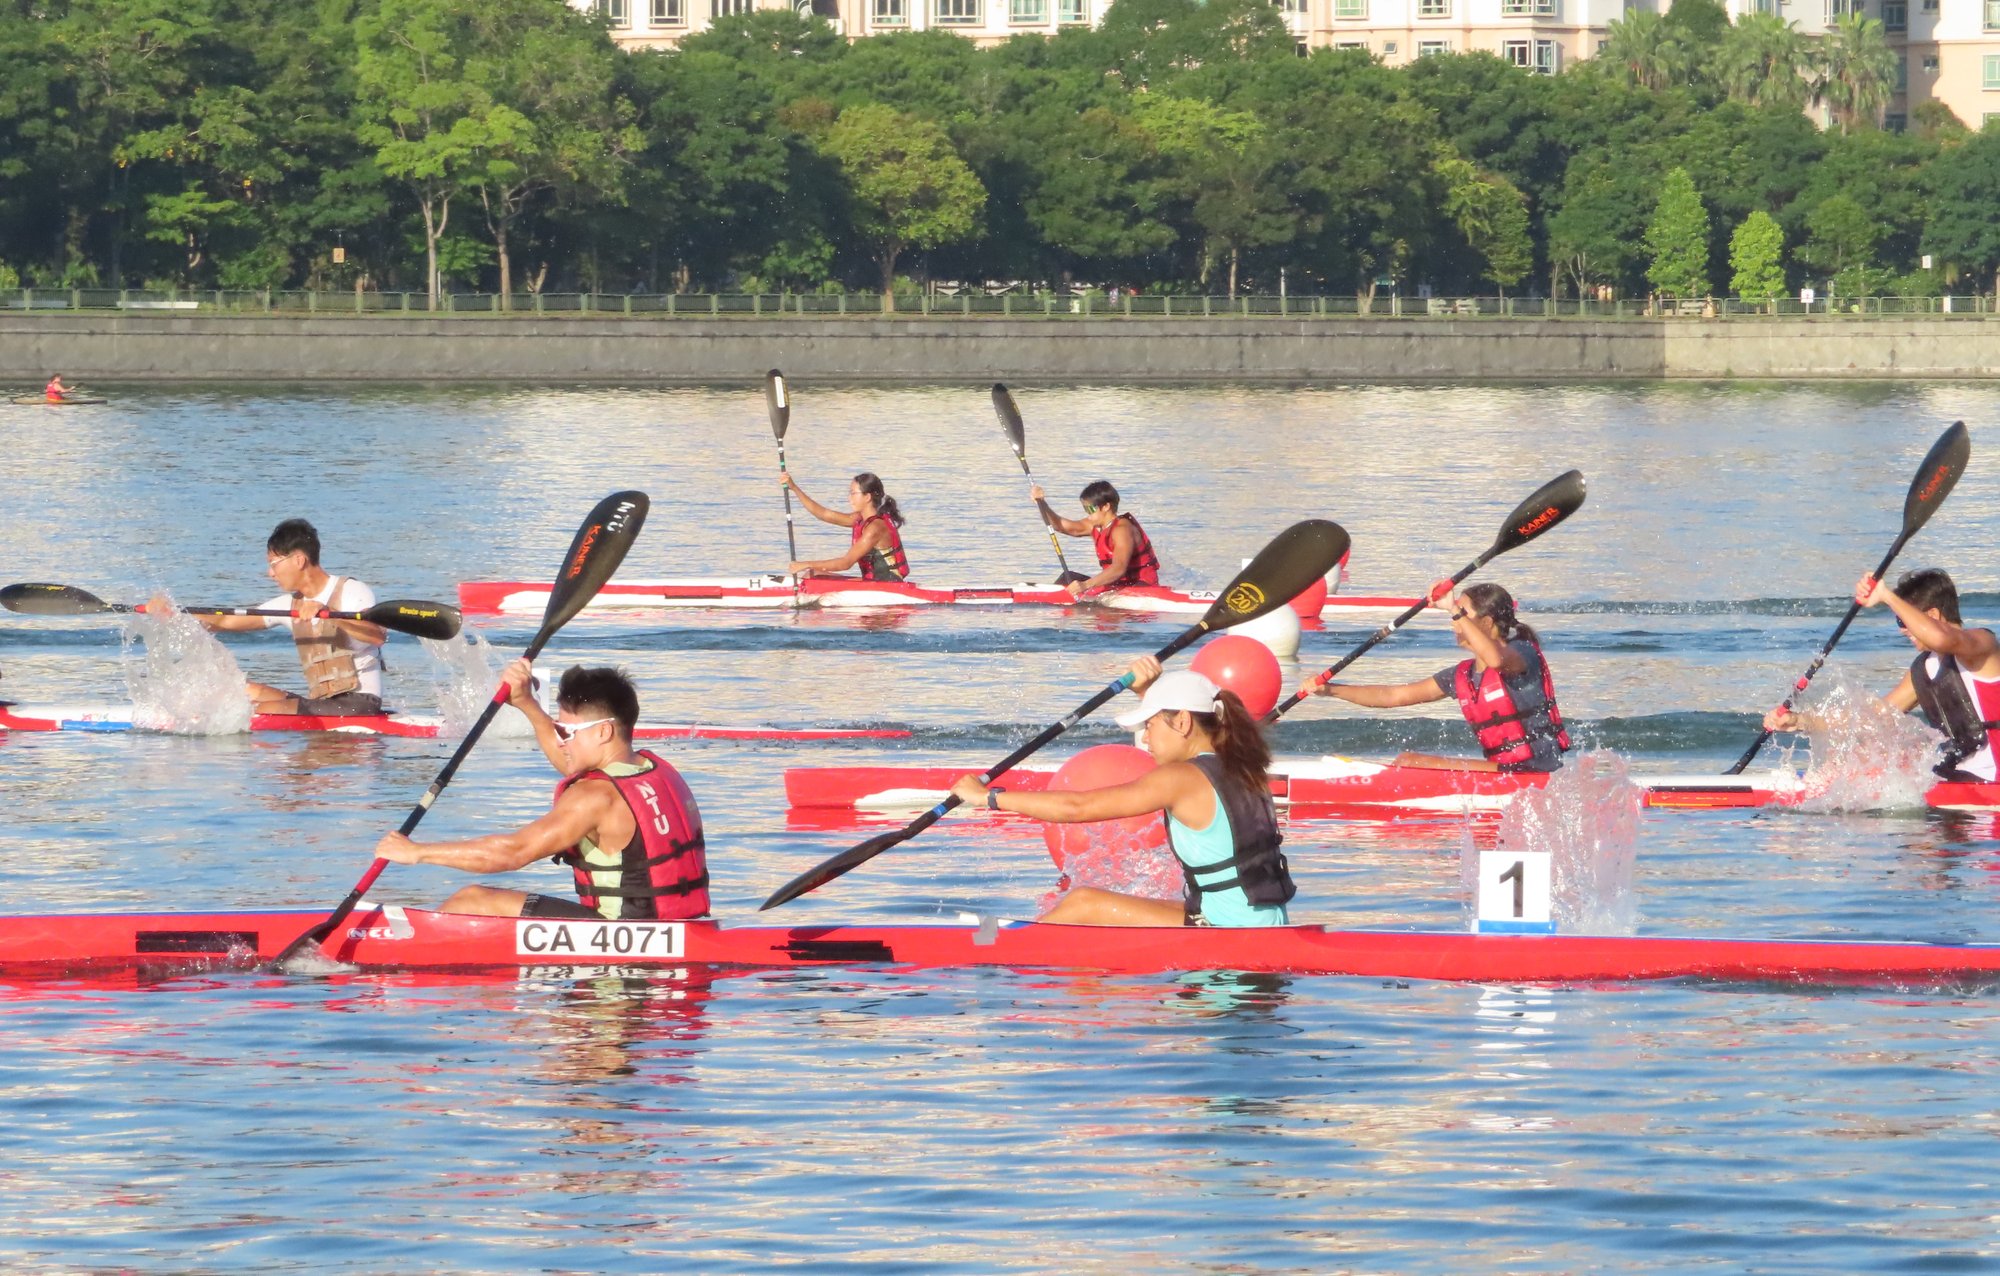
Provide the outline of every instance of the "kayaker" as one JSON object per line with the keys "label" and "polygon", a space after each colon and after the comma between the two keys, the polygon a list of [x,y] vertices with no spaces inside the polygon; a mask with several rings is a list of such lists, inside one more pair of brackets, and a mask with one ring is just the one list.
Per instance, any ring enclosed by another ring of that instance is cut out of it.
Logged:
{"label": "kayaker", "polygon": [[1444,757],[1407,751],[1394,758],[1394,765],[1430,769],[1551,772],[1561,768],[1563,755],[1571,746],[1538,635],[1518,618],[1513,597],[1499,584],[1475,584],[1453,595],[1442,581],[1432,590],[1433,606],[1448,608],[1456,644],[1470,652],[1471,657],[1421,680],[1401,685],[1353,685],[1310,679],[1300,688],[1306,693],[1333,697],[1366,708],[1392,708],[1456,699],[1483,752],[1484,758]]}
{"label": "kayaker", "polygon": [[652,752],[632,748],[632,733],[639,716],[639,697],[629,677],[618,669],[573,667],[562,675],[556,692],[557,716],[553,721],[533,697],[529,662],[516,659],[502,674],[510,703],[530,720],[543,753],[562,775],[550,812],[512,832],[454,841],[416,842],[394,831],[380,839],[374,855],[399,864],[434,864],[473,873],[511,872],[551,856],[572,869],[577,900],[479,884],[462,887],[441,905],[444,912],[502,916],[618,920],[676,920],[706,916],[710,906],[702,821],[694,797],[677,770]]}
{"label": "kayaker", "polygon": [[1085,517],[1080,520],[1064,518],[1050,506],[1040,485],[1031,485],[1030,493],[1045,523],[1066,536],[1092,538],[1100,570],[1094,575],[1065,585],[1073,599],[1104,589],[1159,584],[1159,560],[1149,537],[1133,515],[1119,512],[1120,495],[1110,482],[1097,479],[1079,493]]}
{"label": "kayaker", "polygon": [[1184,670],[1162,675],[1158,660],[1146,656],[1134,662],[1135,688],[1144,692],[1138,708],[1115,719],[1121,727],[1143,727],[1143,743],[1160,765],[1134,781],[1101,789],[1072,792],[1018,792],[983,784],[977,774],[960,777],[951,790],[964,801],[1056,823],[1083,823],[1164,813],[1173,850],[1182,865],[1186,889],[1182,900],[1164,900],[1088,887],[1071,889],[1039,920],[1088,925],[1166,926],[1170,925],[1275,926],[1288,924],[1286,905],[1296,893],[1284,856],[1268,779],[1270,753],[1257,722],[1236,696],[1197,672]]}
{"label": "kayaker", "polygon": [[829,524],[850,529],[851,543],[847,554],[835,559],[792,561],[788,570],[795,575],[834,575],[859,565],[861,580],[896,581],[907,580],[910,571],[908,558],[898,529],[906,522],[893,498],[888,496],[881,479],[872,472],[861,472],[851,480],[849,491],[850,510],[842,512],[821,504],[805,493],[788,473],[781,476],[781,484],[791,489],[811,514]]}
{"label": "kayaker", "polygon": [[[292,617],[224,616],[199,615],[195,618],[212,631],[256,631],[283,625],[290,627],[307,684],[303,697],[265,684],[251,682],[246,689],[255,713],[336,717],[380,714],[383,689],[381,649],[388,633],[383,627],[362,620],[326,619],[328,611],[361,612],[377,603],[371,587],[351,577],[333,577],[320,566],[321,539],[310,521],[296,518],[280,522],[267,540],[267,575],[287,592],[261,605],[265,610],[289,610]],[[148,612],[170,613],[172,605],[158,596],[148,604]]]}
{"label": "kayaker", "polygon": [[45,399],[51,403],[65,403],[74,391],[65,385],[60,373],[55,373],[50,379],[45,388]]}
{"label": "kayaker", "polygon": [[[2000,641],[1992,630],[1963,626],[1957,589],[1947,571],[1927,567],[1904,574],[1893,588],[1865,574],[1857,584],[1854,597],[1864,609],[1886,604],[1919,654],[1899,682],[1882,700],[1901,712],[1920,711],[1929,724],[1947,737],[1936,773],[1947,780],[1984,783],[1996,780],[1995,738],[2000,729]],[[1767,713],[1763,724],[1770,730],[1792,730],[1820,724],[1815,716],[1778,708]]]}

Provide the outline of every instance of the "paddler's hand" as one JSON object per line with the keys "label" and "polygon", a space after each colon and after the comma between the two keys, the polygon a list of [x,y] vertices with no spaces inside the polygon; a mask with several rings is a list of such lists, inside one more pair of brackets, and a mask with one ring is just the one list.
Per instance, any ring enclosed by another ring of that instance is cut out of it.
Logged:
{"label": "paddler's hand", "polygon": [[170,620],[176,613],[176,609],[170,599],[165,594],[156,594],[149,598],[144,608],[146,615]]}
{"label": "paddler's hand", "polygon": [[1162,675],[1162,663],[1153,655],[1143,655],[1134,659],[1129,667],[1129,671],[1135,679],[1130,689],[1136,694],[1142,694]]}
{"label": "paddler's hand", "polygon": [[1763,719],[1763,728],[1768,731],[1794,731],[1800,724],[1799,715],[1782,705],[1767,712]]}
{"label": "paddler's hand", "polygon": [[956,796],[966,805],[976,807],[983,807],[987,800],[988,786],[977,773],[963,776],[952,784],[951,793]]}
{"label": "paddler's hand", "polygon": [[1872,574],[1864,574],[1857,583],[1854,594],[1855,602],[1864,609],[1885,603],[1890,595],[1887,586],[1874,578]]}
{"label": "paddler's hand", "polygon": [[501,681],[507,687],[509,704],[524,712],[535,703],[532,689],[534,676],[531,664],[525,658],[518,658],[508,664],[501,674]]}
{"label": "paddler's hand", "polygon": [[1328,684],[1327,675],[1323,672],[1311,676],[1304,680],[1297,689],[1297,694],[1303,697],[1326,694],[1324,689]]}
{"label": "paddler's hand", "polygon": [[810,563],[803,561],[793,561],[788,566],[788,573],[800,577],[813,576],[817,571]]}
{"label": "paddler's hand", "polygon": [[1073,600],[1080,600],[1085,592],[1085,581],[1069,581],[1064,587],[1066,591]]}
{"label": "paddler's hand", "polygon": [[318,600],[300,597],[295,599],[292,614],[295,619],[307,621],[317,621],[330,614],[330,608]]}
{"label": "paddler's hand", "polygon": [[1032,500],[1038,503],[1045,501],[1045,491],[1037,484],[1031,484],[1030,495]]}
{"label": "paddler's hand", "polygon": [[1434,582],[1426,596],[1429,605],[1449,611],[1456,609],[1457,600],[1453,593],[1454,587],[1453,583],[1448,577]]}
{"label": "paddler's hand", "polygon": [[392,863],[409,865],[421,863],[421,849],[403,833],[392,831],[382,836],[374,850],[374,856]]}

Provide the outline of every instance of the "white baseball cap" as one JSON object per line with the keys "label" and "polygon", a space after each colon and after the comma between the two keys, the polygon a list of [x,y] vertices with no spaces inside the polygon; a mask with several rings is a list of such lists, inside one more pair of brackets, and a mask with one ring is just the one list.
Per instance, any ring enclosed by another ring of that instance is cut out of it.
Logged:
{"label": "white baseball cap", "polygon": [[1160,712],[1178,710],[1205,713],[1219,713],[1218,697],[1220,690],[1216,683],[1200,673],[1189,670],[1179,670],[1163,674],[1145,693],[1136,709],[1115,718],[1116,724],[1122,727],[1138,727]]}

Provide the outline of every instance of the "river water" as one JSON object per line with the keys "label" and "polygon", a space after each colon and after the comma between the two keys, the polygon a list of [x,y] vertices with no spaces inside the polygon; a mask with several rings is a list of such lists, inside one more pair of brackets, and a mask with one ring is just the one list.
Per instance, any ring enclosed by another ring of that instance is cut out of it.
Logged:
{"label": "river water", "polygon": [[[1343,979],[818,970],[667,977],[226,976],[1,986],[0,1262],[19,1269],[862,1270],[1975,1270],[1995,1267],[1996,1009],[1992,990],[1829,992],[1773,987],[1510,988]],[[1589,476],[1590,501],[1574,521],[1490,567],[1542,633],[1580,742],[1640,771],[1715,771],[1732,760],[1841,614],[1847,589],[1892,541],[1915,463],[1951,419],[1973,426],[1972,468],[1899,565],[1950,567],[1975,618],[1999,614],[2000,471],[1982,451],[2000,389],[1977,384],[1688,385],[1022,389],[1031,463],[1062,506],[1092,478],[1115,481],[1161,547],[1169,583],[1213,587],[1289,521],[1331,516],[1354,535],[1351,592],[1411,593],[1470,560],[1526,492],[1573,465]],[[131,388],[104,409],[11,409],[0,467],[17,507],[0,529],[0,578],[63,581],[121,600],[164,586],[186,603],[253,604],[268,596],[262,540],[281,517],[314,519],[331,569],[368,580],[382,597],[450,597],[460,579],[548,577],[589,505],[614,488],[643,488],[654,502],[628,576],[779,571],[788,555],[760,386],[695,389]],[[990,762],[1180,628],[1171,618],[945,609],[877,616],[682,613],[574,621],[543,663],[618,662],[636,674],[649,718],[736,724],[909,726],[909,742],[675,745],[706,814],[719,912],[740,919],[777,884],[860,835],[786,814],[783,768],[870,760]],[[0,887],[7,912],[332,904],[439,767],[452,741],[62,734],[0,738]],[[1638,826],[1628,910],[1639,932],[2000,941],[2000,846],[1991,817],[1788,812],[1647,813]],[[904,505],[918,578],[944,584],[1046,578],[1054,562],[983,391],[794,388],[789,461],[808,492],[838,502],[851,471],[874,468]],[[1299,920],[1388,928],[1463,926],[1459,857],[1492,826],[1436,817],[1289,826]],[[953,820],[785,910],[794,922],[1030,913],[1055,876],[1033,830]],[[0,616],[0,693],[27,703],[124,701],[118,626]],[[431,837],[493,831],[543,810],[552,776],[519,734],[486,739],[423,826]],[[1276,731],[1280,753],[1464,750],[1464,731],[1433,711],[1354,717],[1313,701]],[[1910,653],[1886,616],[1867,614],[1821,678],[1856,695],[1891,684]],[[1355,667],[1356,676],[1413,680],[1454,659],[1441,626],[1416,624]],[[392,700],[435,712],[439,669],[413,642],[390,646]],[[463,880],[442,869],[392,868],[374,898],[434,904]],[[227,644],[250,677],[295,683],[288,642],[259,636]],[[1327,665],[1365,632],[1337,622],[1304,635],[1303,669]],[[495,660],[527,644],[538,617],[475,625]],[[801,553],[830,557],[846,538],[800,516]],[[514,884],[559,889],[544,868]]]}

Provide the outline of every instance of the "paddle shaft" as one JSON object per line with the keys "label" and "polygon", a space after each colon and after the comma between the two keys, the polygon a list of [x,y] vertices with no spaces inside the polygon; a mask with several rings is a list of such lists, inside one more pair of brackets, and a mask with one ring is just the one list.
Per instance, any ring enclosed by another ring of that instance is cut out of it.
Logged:
{"label": "paddle shaft", "polygon": [[[1779,707],[1789,712],[1863,608],[1858,599],[1851,606]],[[1740,774],[1752,761],[1773,733],[1770,728],[1763,728],[1743,754],[1724,774]],[[1876,581],[1883,579],[1893,562],[1916,529],[1908,529],[1899,535],[1871,576]]]}
{"label": "paddle shaft", "polygon": [[[1045,527],[1065,581],[1072,573],[1068,565],[1056,528],[1044,518]],[[1024,454],[1017,451],[1016,455],[1024,474],[1028,479],[1032,488],[1034,482],[1030,468]]]}
{"label": "paddle shaft", "polygon": [[[783,494],[786,519],[786,530],[791,561],[797,562],[798,557],[793,509],[789,496],[790,490],[789,484],[780,488]],[[784,440],[780,437],[777,441],[781,475],[788,477]]]}

